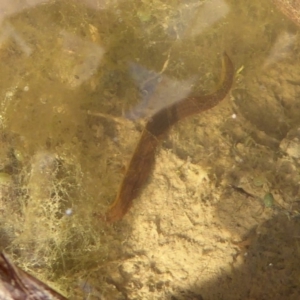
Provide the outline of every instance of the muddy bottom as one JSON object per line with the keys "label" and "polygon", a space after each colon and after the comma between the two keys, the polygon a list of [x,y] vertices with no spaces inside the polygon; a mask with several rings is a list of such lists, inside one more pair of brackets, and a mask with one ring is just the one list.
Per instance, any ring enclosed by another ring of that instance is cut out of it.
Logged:
{"label": "muddy bottom", "polygon": [[[300,129],[300,103],[299,32],[296,24],[287,19],[272,3],[229,1],[160,1],[28,1],[22,5],[8,1],[0,5],[0,73],[0,235],[1,249],[19,266],[58,290],[71,299],[131,300],[142,299],[192,300],[249,299],[300,299],[299,282],[300,193],[299,189]],[[233,87],[225,99],[213,109],[186,119],[173,127],[157,149],[154,168],[149,179],[130,210],[121,221],[109,225],[102,218],[117,194],[124,172],[145,125],[153,113],[193,93],[202,95],[215,90],[220,76],[221,58],[224,51],[231,57],[236,71]]]}

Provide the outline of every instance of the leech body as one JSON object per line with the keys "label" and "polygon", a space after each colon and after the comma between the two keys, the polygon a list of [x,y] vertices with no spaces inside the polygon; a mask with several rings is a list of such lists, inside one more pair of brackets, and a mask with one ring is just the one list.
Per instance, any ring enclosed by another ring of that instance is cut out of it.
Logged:
{"label": "leech body", "polygon": [[113,222],[120,220],[128,211],[132,205],[133,200],[138,196],[143,186],[146,182],[154,165],[156,149],[162,139],[172,126],[179,121],[187,117],[212,108],[218,104],[221,100],[225,98],[232,85],[234,76],[234,67],[228,55],[224,53],[222,61],[222,72],[219,86],[214,93],[201,96],[196,96],[188,97],[156,112],[147,123],[142,133],[129,164],[115,200],[109,208],[106,214],[106,221]]}

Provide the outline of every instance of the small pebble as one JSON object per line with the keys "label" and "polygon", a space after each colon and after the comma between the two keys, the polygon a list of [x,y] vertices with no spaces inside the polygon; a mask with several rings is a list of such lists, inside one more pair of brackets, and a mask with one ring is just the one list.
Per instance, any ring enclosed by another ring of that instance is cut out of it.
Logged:
{"label": "small pebble", "polygon": [[13,92],[12,91],[8,91],[7,93],[6,91],[6,97],[12,97],[13,96]]}
{"label": "small pebble", "polygon": [[253,182],[254,186],[258,187],[262,187],[264,184],[266,180],[262,177],[260,176],[256,177],[253,179]]}
{"label": "small pebble", "polygon": [[269,193],[265,194],[265,195],[263,199],[263,202],[265,206],[265,207],[269,207],[269,208],[273,206],[274,202],[274,198],[272,194],[273,193]]}
{"label": "small pebble", "polygon": [[73,212],[72,208],[68,208],[67,210],[66,208],[65,214],[68,216],[72,215]]}

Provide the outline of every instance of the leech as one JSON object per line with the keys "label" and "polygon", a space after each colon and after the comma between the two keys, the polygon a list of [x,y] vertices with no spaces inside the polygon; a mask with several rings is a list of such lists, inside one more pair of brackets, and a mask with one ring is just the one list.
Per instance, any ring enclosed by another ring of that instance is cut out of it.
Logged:
{"label": "leech", "polygon": [[222,70],[220,83],[214,93],[201,96],[190,96],[171,105],[162,109],[153,115],[147,123],[143,131],[127,168],[126,172],[115,200],[111,205],[106,213],[106,222],[114,222],[122,219],[129,210],[132,205],[133,200],[139,195],[150,174],[154,164],[156,149],[165,135],[174,124],[189,116],[199,113],[212,108],[225,98],[232,86],[234,75],[234,66],[228,55],[224,52],[222,62]]}

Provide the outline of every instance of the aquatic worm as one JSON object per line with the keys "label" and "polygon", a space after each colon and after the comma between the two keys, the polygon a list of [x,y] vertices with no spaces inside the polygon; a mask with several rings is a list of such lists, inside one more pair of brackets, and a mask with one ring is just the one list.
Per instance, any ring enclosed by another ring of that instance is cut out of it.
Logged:
{"label": "aquatic worm", "polygon": [[145,184],[154,165],[156,149],[165,135],[174,124],[189,116],[199,113],[212,108],[218,104],[227,94],[231,88],[234,76],[234,66],[228,55],[224,52],[222,60],[222,70],[220,82],[215,92],[206,95],[198,96],[189,96],[160,110],[151,117],[143,130],[140,138],[132,156],[115,200],[108,209],[106,213],[106,222],[114,222],[120,220],[129,210],[132,205],[133,200],[139,195],[144,184]]}

